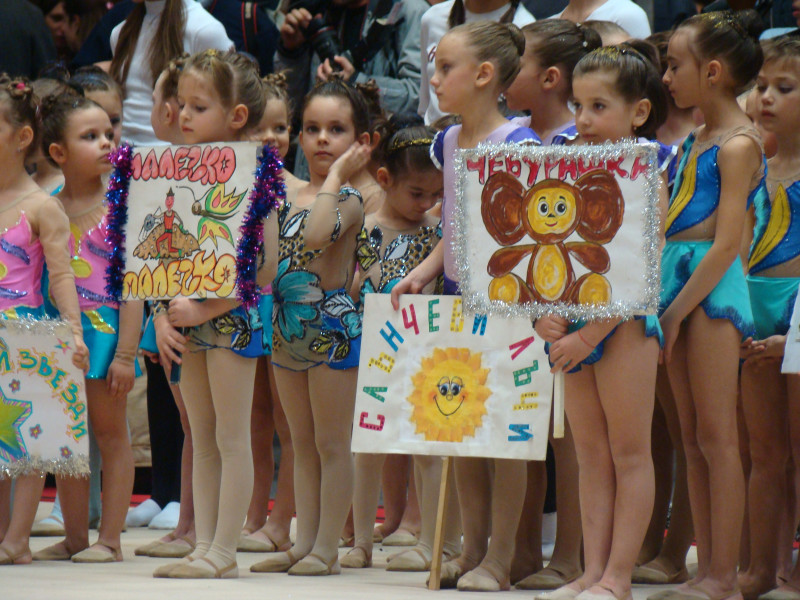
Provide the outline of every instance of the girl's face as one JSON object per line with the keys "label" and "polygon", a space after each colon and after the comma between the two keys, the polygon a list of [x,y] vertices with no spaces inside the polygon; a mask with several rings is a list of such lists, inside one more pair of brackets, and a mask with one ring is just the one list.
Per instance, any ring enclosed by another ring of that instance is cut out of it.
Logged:
{"label": "girl's face", "polygon": [[274,98],[267,101],[264,114],[258,127],[253,133],[251,139],[259,142],[263,144],[269,144],[275,147],[279,152],[281,157],[285,157],[288,153],[290,141],[290,130],[288,108],[283,100]]}
{"label": "girl's face", "polygon": [[80,166],[81,170],[87,173],[102,175],[112,169],[108,154],[116,148],[114,141],[114,131],[107,113],[100,108],[94,107],[76,110],[69,116],[60,147],[63,152],[57,162],[62,165],[68,161],[72,164]]}
{"label": "girl's face", "polygon": [[761,113],[755,116],[765,130],[779,134],[786,134],[795,135],[800,129],[800,59],[790,59],[772,60],[763,66],[757,78],[756,89],[757,103]]}
{"label": "girl's face", "polygon": [[693,34],[687,27],[676,31],[670,38],[667,57],[668,67],[663,77],[663,82],[668,88],[678,108],[690,108],[697,105],[701,91],[700,84],[700,67],[690,49],[690,44]]}
{"label": "girl's face", "polygon": [[335,160],[345,152],[356,140],[356,135],[353,119],[352,107],[346,99],[332,96],[315,96],[307,105],[303,115],[303,125],[299,137],[299,142],[309,164],[310,169],[318,173],[326,173]]}
{"label": "girl's face", "polygon": [[[615,86],[617,74],[604,71],[595,71],[573,78],[573,101],[576,109],[575,122],[581,137],[585,142],[592,143],[615,142],[627,137],[635,136],[634,129],[644,123],[649,115],[649,102],[645,100],[630,103],[617,92]],[[646,110],[642,111],[643,106]]]}
{"label": "girl's face", "polygon": [[440,109],[446,113],[462,113],[462,108],[469,105],[475,90],[475,86],[478,73],[479,63],[471,50],[464,35],[457,33],[449,33],[442,38],[436,50],[435,65],[435,71],[430,81],[437,97]]}
{"label": "girl's face", "polygon": [[186,144],[193,144],[234,140],[238,131],[231,126],[232,112],[226,108],[211,81],[206,77],[193,71],[186,71],[181,75],[178,85],[178,104],[180,108],[179,122]]}
{"label": "girl's face", "polygon": [[534,109],[539,103],[541,96],[543,79],[546,71],[541,65],[536,53],[536,39],[527,38],[525,52],[521,60],[521,70],[511,85],[505,92],[506,101],[509,109],[516,110]]}
{"label": "girl's face", "polygon": [[412,223],[419,223],[424,219],[427,213],[443,196],[443,173],[435,168],[425,169],[418,172],[402,174],[393,178],[386,169],[382,167],[377,172],[378,181],[386,193],[386,202],[388,207],[398,216]]}
{"label": "girl's face", "polygon": [[25,150],[29,144],[23,144],[21,137],[21,128],[14,125],[7,115],[9,109],[6,105],[7,99],[0,101],[0,162],[7,164],[13,159],[15,163],[19,158],[23,158],[26,154]]}
{"label": "girl's face", "polygon": [[114,130],[114,142],[115,146],[119,146],[121,138],[121,133],[122,127],[121,123],[122,119],[122,100],[116,92],[112,91],[93,91],[85,93],[87,97],[100,105],[107,114]]}

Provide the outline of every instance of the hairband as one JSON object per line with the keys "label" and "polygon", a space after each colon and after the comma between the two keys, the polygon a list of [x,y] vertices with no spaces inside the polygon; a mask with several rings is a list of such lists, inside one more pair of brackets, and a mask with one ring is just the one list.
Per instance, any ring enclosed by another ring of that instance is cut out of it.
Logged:
{"label": "hairband", "polygon": [[433,143],[433,139],[429,138],[416,138],[416,139],[393,142],[389,148],[389,153],[392,153],[398,150],[409,147],[420,146],[429,146]]}

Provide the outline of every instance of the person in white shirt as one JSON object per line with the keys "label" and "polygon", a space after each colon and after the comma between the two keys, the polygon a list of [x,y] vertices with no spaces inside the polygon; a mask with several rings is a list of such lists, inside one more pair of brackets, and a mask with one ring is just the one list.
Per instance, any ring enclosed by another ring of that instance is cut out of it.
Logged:
{"label": "person in white shirt", "polygon": [[114,52],[110,72],[123,86],[125,96],[123,102],[123,139],[138,144],[154,145],[161,143],[153,132],[150,120],[153,104],[152,95],[155,80],[170,60],[185,52],[192,54],[214,48],[223,51],[233,49],[233,44],[226,34],[224,27],[195,0],[134,0],[137,5],[125,21],[116,26],[111,33],[111,46]]}
{"label": "person in white shirt", "polygon": [[577,22],[583,22],[587,20],[610,21],[620,25],[632,38],[644,39],[652,33],[646,12],[631,0],[571,0],[566,8],[561,12],[552,16],[551,18],[562,18]]}
{"label": "person in white shirt", "polygon": [[483,20],[501,22],[512,22],[520,28],[535,21],[533,15],[517,0],[448,0],[432,6],[423,14],[421,24],[422,82],[420,88],[420,99],[418,113],[423,116],[426,124],[431,124],[444,115],[439,108],[437,98],[429,82],[434,73],[436,48],[443,35],[451,28],[464,23]]}

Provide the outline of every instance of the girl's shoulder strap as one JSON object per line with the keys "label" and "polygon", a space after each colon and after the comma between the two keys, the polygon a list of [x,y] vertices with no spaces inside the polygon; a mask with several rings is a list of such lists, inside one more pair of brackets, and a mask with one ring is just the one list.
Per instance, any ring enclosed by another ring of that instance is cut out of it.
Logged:
{"label": "girl's shoulder strap", "polygon": [[733,128],[725,132],[719,136],[718,147],[722,147],[726,143],[735,137],[743,136],[752,140],[760,151],[762,156],[760,167],[755,173],[752,179],[753,186],[763,179],[766,172],[766,162],[764,156],[764,148],[762,136],[753,125],[743,125]]}
{"label": "girl's shoulder strap", "polygon": [[453,136],[457,137],[461,127],[460,125],[451,125],[436,134],[430,149],[430,157],[437,169],[444,170],[445,142],[452,142]]}
{"label": "girl's shoulder strap", "polygon": [[538,135],[531,129],[527,127],[517,127],[507,135],[505,141],[508,143],[527,144],[541,146],[542,142]]}

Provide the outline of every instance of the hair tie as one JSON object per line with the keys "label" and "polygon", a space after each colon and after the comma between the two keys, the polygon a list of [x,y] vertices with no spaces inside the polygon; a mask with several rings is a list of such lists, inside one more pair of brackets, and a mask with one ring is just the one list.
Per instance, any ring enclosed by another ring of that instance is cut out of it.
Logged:
{"label": "hair tie", "polygon": [[429,138],[417,138],[411,140],[397,141],[392,143],[389,148],[389,153],[392,153],[401,149],[409,147],[420,146],[429,146],[433,143],[433,139]]}
{"label": "hair tie", "polygon": [[23,82],[19,82],[15,84],[15,88],[20,91],[24,90],[26,86],[25,85]]}

